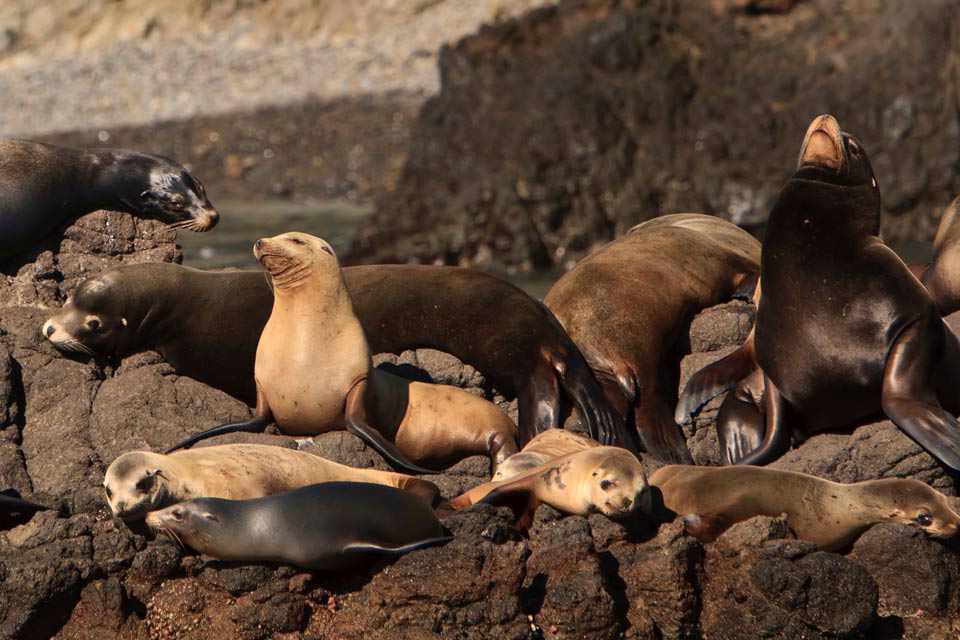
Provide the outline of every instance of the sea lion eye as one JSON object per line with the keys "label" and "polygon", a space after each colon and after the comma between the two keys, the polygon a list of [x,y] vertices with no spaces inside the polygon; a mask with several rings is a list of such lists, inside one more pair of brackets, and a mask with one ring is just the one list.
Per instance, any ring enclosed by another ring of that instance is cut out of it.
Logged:
{"label": "sea lion eye", "polygon": [[99,319],[94,317],[87,320],[86,324],[88,328],[92,331],[99,331],[101,327],[101,323],[100,323]]}
{"label": "sea lion eye", "polygon": [[611,480],[605,479],[600,482],[600,487],[604,490],[608,490],[612,487],[614,483]]}
{"label": "sea lion eye", "polygon": [[184,514],[183,510],[178,508],[179,509],[174,509],[171,513],[171,514],[174,519],[179,521],[184,519],[183,518]]}
{"label": "sea lion eye", "polygon": [[305,241],[299,238],[290,238],[290,241],[295,244],[300,245],[306,245]]}
{"label": "sea lion eye", "polygon": [[931,514],[924,512],[920,512],[915,518],[916,523],[923,527],[928,527],[933,524],[933,520]]}

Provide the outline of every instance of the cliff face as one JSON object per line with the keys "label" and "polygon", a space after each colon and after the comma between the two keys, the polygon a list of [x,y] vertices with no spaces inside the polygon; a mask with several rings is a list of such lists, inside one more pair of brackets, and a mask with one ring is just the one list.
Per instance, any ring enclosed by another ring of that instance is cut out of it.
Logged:
{"label": "cliff face", "polygon": [[463,39],[440,54],[442,90],[422,107],[413,131],[409,154],[395,190],[384,195],[354,244],[351,258],[358,262],[414,260],[513,269],[564,267],[634,224],[664,212],[708,211],[749,227],[760,227],[782,183],[790,175],[807,124],[816,114],[831,112],[868,150],[884,196],[886,238],[893,241],[930,237],[939,211],[957,192],[960,156],[957,88],[960,75],[954,53],[960,45],[960,6],[949,0],[910,3],[816,0],[801,2],[670,2],[666,0],[572,0],[536,10]]}
{"label": "cliff face", "polygon": [[[528,539],[514,533],[510,511],[481,505],[444,521],[457,537],[444,547],[421,550],[356,572],[308,572],[289,567],[208,562],[164,540],[148,539],[111,520],[102,487],[104,469],[120,452],[140,448],[159,450],[201,428],[250,416],[249,408],[222,393],[178,374],[154,352],[131,356],[116,365],[62,357],[38,331],[80,277],[119,262],[178,259],[173,232],[152,221],[134,223],[126,214],[99,212],[78,220],[18,264],[6,265],[0,293],[0,487],[16,487],[27,498],[61,509],[35,515],[27,524],[0,532],[0,638],[297,638],[657,638],[951,638],[960,626],[960,549],[957,542],[939,543],[904,525],[879,525],[864,534],[846,554],[817,552],[809,543],[794,540],[784,519],[759,518],[740,524],[707,546],[686,535],[679,521],[654,529],[640,517],[618,523],[599,515],[566,517],[546,506],[539,507]],[[956,481],[888,420],[845,434],[818,434],[773,465],[847,482],[883,477],[916,477],[955,497]],[[706,310],[692,324],[684,376],[741,341],[751,325],[752,307],[738,303]],[[495,400],[499,398],[479,374],[444,353],[424,350],[377,359],[422,370],[436,382],[459,385]],[[386,468],[382,459],[352,435],[341,432],[318,436],[306,450],[353,466]],[[449,498],[489,477],[489,460],[474,456],[432,479]],[[685,429],[693,456],[699,464],[716,463],[715,401]],[[295,447],[292,437],[233,433],[210,443],[245,441]]]}

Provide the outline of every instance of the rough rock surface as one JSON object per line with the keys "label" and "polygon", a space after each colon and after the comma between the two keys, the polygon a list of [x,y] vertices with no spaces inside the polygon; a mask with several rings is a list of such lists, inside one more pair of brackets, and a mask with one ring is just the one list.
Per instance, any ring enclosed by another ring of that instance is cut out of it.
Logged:
{"label": "rough rock surface", "polygon": [[396,190],[385,195],[355,241],[352,257],[358,261],[418,261],[518,269],[564,267],[639,222],[664,212],[691,211],[714,213],[746,226],[762,226],[782,183],[789,177],[806,127],[814,116],[829,111],[866,145],[883,192],[886,238],[894,242],[929,237],[943,207],[957,193],[960,131],[955,54],[960,33],[960,5],[950,0],[889,3],[859,0],[673,2],[669,0],[567,0],[484,29],[445,49],[440,57],[441,91],[422,106],[413,131],[411,148]]}
{"label": "rough rock surface", "polygon": [[[759,518],[738,525],[707,546],[686,535],[679,521],[655,528],[638,516],[619,523],[600,516],[566,516],[541,506],[527,538],[515,533],[510,510],[478,505],[444,521],[456,538],[446,546],[418,551],[358,572],[313,573],[283,566],[219,563],[184,552],[165,539],[147,539],[112,521],[100,485],[106,464],[129,448],[161,448],[202,427],[249,415],[248,406],[176,373],[153,352],[130,357],[115,367],[61,357],[38,333],[39,325],[77,277],[80,251],[96,251],[102,235],[82,237],[77,252],[47,257],[64,274],[59,291],[45,278],[33,298],[13,296],[35,271],[30,264],[20,266],[0,290],[0,318],[0,486],[15,486],[28,498],[60,507],[0,534],[0,638],[14,638],[208,638],[329,637],[352,638],[730,638],[948,638],[960,631],[960,554],[956,546],[929,540],[908,526],[878,526],[861,537],[847,554],[817,552],[810,543],[794,540],[783,519]],[[913,474],[954,495],[953,480],[888,423],[876,423],[848,435],[817,436],[795,448],[777,464],[847,480]],[[377,359],[382,363],[496,398],[481,375],[444,354],[425,350]],[[690,343],[703,348],[731,348],[749,327],[750,308],[742,304],[711,308],[694,321]],[[313,439],[304,449],[347,464],[387,468],[381,458],[348,433],[333,433]],[[137,225],[134,243],[144,251],[101,251],[103,263],[177,255],[166,229]],[[489,477],[489,460],[473,456],[434,478],[447,498]],[[291,437],[234,433],[219,440],[295,445]],[[689,426],[693,446],[701,435],[713,427],[703,419]],[[713,354],[689,355],[684,366]],[[84,218],[67,235],[94,222]]]}

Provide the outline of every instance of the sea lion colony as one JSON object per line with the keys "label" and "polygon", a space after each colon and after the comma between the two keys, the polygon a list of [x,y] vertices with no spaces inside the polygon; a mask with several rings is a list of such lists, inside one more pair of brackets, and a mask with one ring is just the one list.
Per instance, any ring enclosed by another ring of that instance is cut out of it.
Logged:
{"label": "sea lion colony", "polygon": [[[254,253],[268,273],[207,273],[164,263],[110,269],[81,283],[65,307],[42,326],[43,335],[65,353],[112,359],[155,348],[179,371],[256,405],[251,421],[211,428],[168,452],[127,452],[109,466],[103,488],[115,517],[141,522],[206,555],[233,560],[286,562],[317,569],[354,566],[372,555],[393,555],[446,541],[441,517],[477,502],[510,505],[522,530],[541,501],[569,513],[639,518],[655,523],[681,517],[689,533],[707,542],[738,520],[785,513],[796,535],[828,549],[842,548],[878,521],[910,523],[937,538],[956,534],[960,518],[943,495],[918,481],[892,479],[843,486],[812,476],[753,467],[707,468],[671,463],[647,478],[635,452],[669,463],[691,461],[676,420],[732,384],[717,424],[723,462],[764,464],[789,446],[790,434],[844,428],[882,412],[950,469],[960,469],[960,430],[953,416],[960,354],[955,337],[940,318],[940,309],[953,308],[955,204],[944,214],[932,264],[911,271],[879,239],[879,188],[862,145],[829,116],[820,116],[807,129],[796,170],[773,207],[765,246],[729,222],[698,214],[669,214],[639,225],[586,258],[558,281],[542,303],[496,277],[462,268],[377,265],[342,269],[331,247],[319,238],[293,232],[255,241]],[[5,256],[25,253],[63,219],[46,214],[49,192],[75,196],[69,217],[103,206],[155,217],[194,231],[208,230],[218,219],[199,182],[170,161],[123,151],[100,153],[7,141],[1,144],[0,179],[12,188],[0,205],[0,229],[16,231],[17,244],[1,248]],[[401,470],[428,474],[470,454],[490,455],[492,480],[442,502],[433,483],[402,474],[352,469],[288,448],[238,444],[173,451],[205,437],[238,430],[259,431],[272,421],[285,434],[307,437],[333,429],[348,429]],[[759,302],[755,331],[738,354],[704,370],[676,402],[681,335],[693,314],[735,296]],[[476,367],[519,404],[519,429],[496,405],[457,388],[407,380],[371,366],[371,353],[419,347],[443,349]],[[10,491],[0,503],[8,527],[43,508]],[[576,407],[592,439],[559,430],[565,400]],[[65,183],[63,166],[86,168]]]}

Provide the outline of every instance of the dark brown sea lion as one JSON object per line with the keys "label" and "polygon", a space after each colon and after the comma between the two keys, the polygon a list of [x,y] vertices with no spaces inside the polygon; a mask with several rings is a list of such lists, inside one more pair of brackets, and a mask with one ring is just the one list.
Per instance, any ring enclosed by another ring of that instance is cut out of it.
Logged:
{"label": "dark brown sea lion", "polygon": [[125,150],[93,149],[76,149],[20,140],[0,139],[0,261],[28,250],[62,222],[99,209],[124,211],[140,217],[155,218],[176,227],[205,232],[217,223],[219,216],[208,200],[202,184],[180,165],[164,157]]}
{"label": "dark brown sea lion", "polygon": [[813,120],[804,139],[796,173],[784,186],[769,216],[761,264],[762,294],[754,332],[754,351],[761,371],[740,383],[726,398],[717,425],[724,463],[766,463],[788,448],[792,431],[804,434],[845,427],[883,411],[898,427],[946,465],[960,470],[960,427],[953,415],[960,407],[960,344],[945,325],[932,298],[899,257],[880,240],[880,193],[865,150],[852,136],[843,132],[834,118],[826,114]]}
{"label": "dark brown sea lion", "polygon": [[0,491],[0,529],[8,529],[14,526],[25,523],[38,511],[47,510],[51,510],[51,508],[46,506],[28,501],[22,499],[19,493],[14,489],[4,489]]}
{"label": "dark brown sea lion", "polygon": [[423,497],[387,486],[355,482],[326,482],[250,500],[231,500],[216,498],[199,498],[186,501],[149,514],[145,520],[150,527],[201,553],[221,560],[255,562],[281,562],[318,570],[353,568],[368,562],[371,556],[400,554],[449,541],[432,509]]}
{"label": "dark brown sea lion", "polygon": [[209,436],[236,431],[260,431],[273,419],[282,432],[292,435],[312,435],[344,428],[361,437],[399,468],[418,473],[430,473],[410,460],[440,468],[467,455],[488,454],[495,467],[516,450],[516,428],[512,421],[492,403],[457,387],[409,381],[372,367],[369,348],[361,325],[354,312],[335,253],[326,241],[303,233],[289,233],[257,241],[253,252],[269,272],[274,291],[273,310],[258,343],[254,374],[257,387],[257,407],[251,421],[212,428],[175,446],[171,451]]}
{"label": "dark brown sea lion", "polygon": [[834,482],[803,473],[745,466],[719,467],[668,465],[650,475],[649,482],[654,499],[653,517],[668,520],[682,515],[688,532],[704,542],[712,541],[733,524],[757,516],[779,517],[786,513],[788,525],[799,539],[811,541],[823,550],[836,550],[847,546],[872,525],[887,522],[910,524],[939,539],[957,535],[960,519],[945,496],[922,482],[912,479],[890,478],[847,484]]}
{"label": "dark brown sea lion", "polygon": [[679,344],[690,319],[702,309],[751,291],[759,265],[760,245],[749,233],[720,218],[698,214],[674,214],[653,219],[633,228],[628,234],[602,247],[558,280],[544,300],[580,349],[611,402],[624,415],[630,414],[644,448],[659,459],[677,462],[692,461],[683,437],[673,418],[681,348]]}
{"label": "dark brown sea lion", "polygon": [[[477,368],[503,393],[518,395],[520,436],[530,437],[560,424],[560,388],[567,392],[594,436],[611,444],[630,444],[623,421],[604,396],[576,346],[546,308],[517,287],[495,276],[465,268],[416,265],[372,265],[343,268],[343,277],[372,352],[400,353],[407,349],[432,348],[444,351]],[[60,349],[115,359],[148,349],[157,350],[178,371],[253,404],[256,398],[253,371],[257,342],[273,307],[273,294],[262,272],[204,272],[173,264],[122,265],[81,282],[62,311],[49,319],[41,331]]]}

